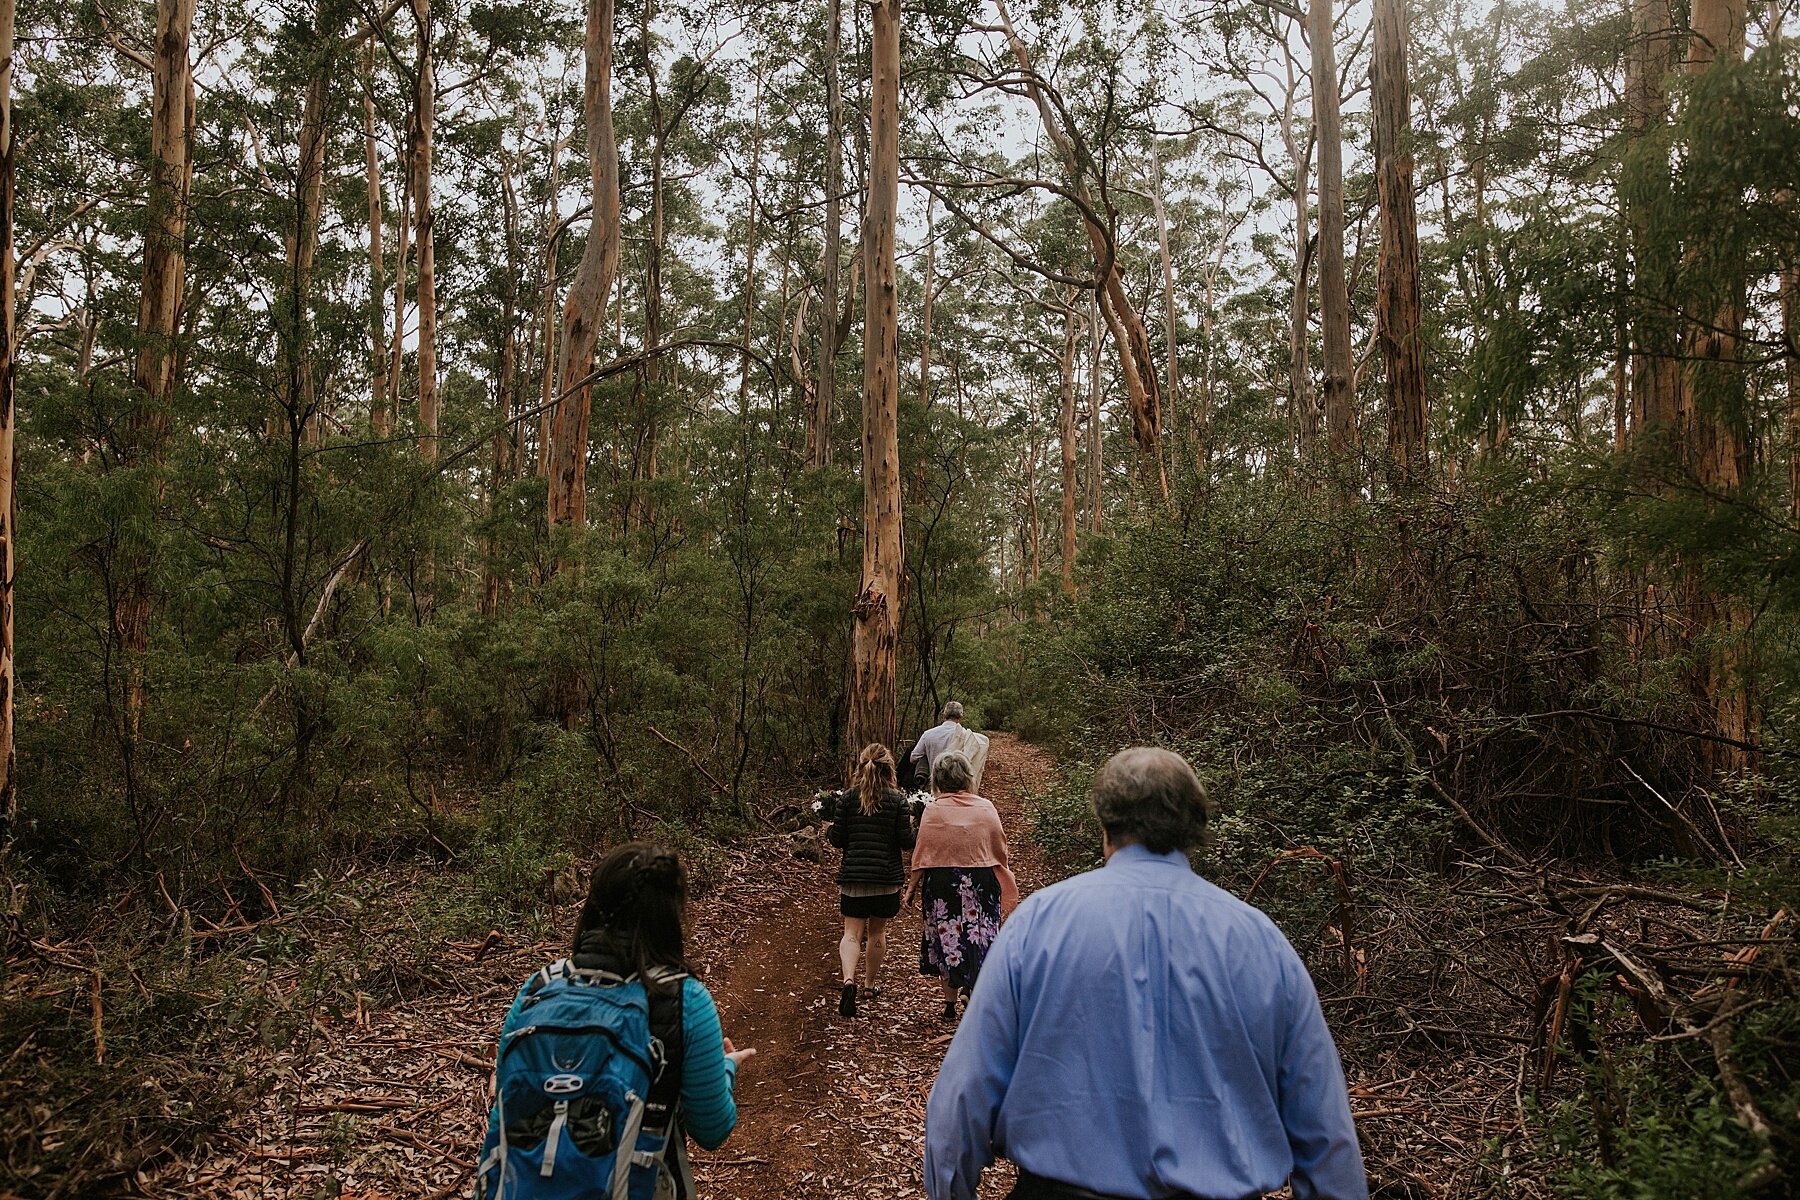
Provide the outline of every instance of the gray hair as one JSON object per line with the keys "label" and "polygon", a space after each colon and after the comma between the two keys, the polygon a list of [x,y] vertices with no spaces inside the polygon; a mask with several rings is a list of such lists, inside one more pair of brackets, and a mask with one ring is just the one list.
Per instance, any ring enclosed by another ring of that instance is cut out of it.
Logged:
{"label": "gray hair", "polygon": [[1154,853],[1193,849],[1203,843],[1215,808],[1188,762],[1168,750],[1152,747],[1134,747],[1110,757],[1095,776],[1092,799],[1095,813],[1113,846],[1139,842]]}
{"label": "gray hair", "polygon": [[935,759],[932,769],[932,785],[940,794],[967,790],[973,783],[973,768],[968,758],[960,753],[952,751],[941,754]]}
{"label": "gray hair", "polygon": [[944,704],[943,715],[947,719],[960,721],[963,717],[964,713],[962,704],[956,701],[951,701]]}

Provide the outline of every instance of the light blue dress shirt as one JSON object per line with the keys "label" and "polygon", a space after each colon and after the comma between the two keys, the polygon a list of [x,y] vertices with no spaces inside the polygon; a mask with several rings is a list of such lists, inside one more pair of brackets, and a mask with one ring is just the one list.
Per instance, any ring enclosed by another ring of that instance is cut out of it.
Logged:
{"label": "light blue dress shirt", "polygon": [[1340,1062],[1306,967],[1270,918],[1196,875],[1181,852],[1160,855],[1132,844],[1115,851],[1106,867],[1060,882],[1027,898],[996,939],[928,1101],[924,1154],[925,1188],[929,1200],[973,1200],[983,1168],[1000,1155],[1041,1176],[1120,1197],[1153,1198],[1184,1194],[1216,1200],[1256,1197],[1291,1182],[1296,1200],[1367,1200],[1368,1189]]}

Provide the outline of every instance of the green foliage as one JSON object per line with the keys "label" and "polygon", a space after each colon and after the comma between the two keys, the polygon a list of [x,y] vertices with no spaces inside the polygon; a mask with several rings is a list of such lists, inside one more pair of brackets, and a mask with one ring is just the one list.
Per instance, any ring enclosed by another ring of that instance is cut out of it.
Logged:
{"label": "green foliage", "polygon": [[1592,1069],[1582,1095],[1557,1105],[1548,1115],[1551,1135],[1561,1153],[1555,1174],[1558,1195],[1583,1200],[1728,1200],[1763,1193],[1792,1175],[1800,1159],[1793,1149],[1800,1126],[1800,1083],[1793,1074],[1795,1038],[1800,1035],[1800,1004],[1790,997],[1746,1020],[1734,1039],[1732,1054],[1777,1124],[1776,1154],[1751,1134],[1734,1110],[1703,1047],[1690,1043],[1675,1052],[1686,1061],[1681,1071],[1671,1071],[1668,1049],[1627,1044],[1611,1052],[1604,1066]]}

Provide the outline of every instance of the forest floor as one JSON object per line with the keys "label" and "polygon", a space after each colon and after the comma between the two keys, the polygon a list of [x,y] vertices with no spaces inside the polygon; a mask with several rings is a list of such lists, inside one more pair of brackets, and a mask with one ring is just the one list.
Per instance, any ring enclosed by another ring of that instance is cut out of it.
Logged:
{"label": "forest floor", "polygon": [[[917,910],[892,922],[880,996],[851,1020],[836,1015],[840,919],[831,852],[816,854],[817,842],[771,834],[739,844],[715,889],[691,903],[690,957],[718,1003],[725,1032],[738,1046],[758,1049],[738,1077],[739,1124],[720,1151],[693,1153],[695,1179],[707,1200],[883,1200],[920,1195],[922,1129],[926,1098],[954,1028],[941,1019],[939,986],[919,975]],[[442,1200],[467,1193],[486,1118],[493,1039],[512,995],[531,970],[563,952],[559,944],[490,937],[478,945],[449,944],[435,985],[397,1005],[323,1021],[278,1064],[282,1084],[216,1142],[211,1157],[167,1166],[138,1182],[147,1196],[201,1200],[335,1197],[339,1200]],[[1052,882],[1031,838],[1020,798],[1053,768],[1046,754],[1006,734],[996,734],[982,784],[1008,828],[1022,891]],[[984,1195],[1001,1196],[1010,1185],[1010,1168],[990,1171]]]}
{"label": "forest floor", "polygon": [[[836,1015],[840,922],[833,879],[835,853],[806,831],[750,838],[731,849],[709,890],[690,904],[690,957],[718,1002],[724,1030],[740,1046],[758,1049],[738,1076],[739,1124],[723,1149],[693,1154],[695,1173],[706,1200],[893,1200],[921,1196],[921,1140],[926,1099],[954,1027],[941,1020],[938,984],[917,974],[918,917],[911,911],[892,923],[881,996],[851,1020]],[[496,932],[477,942],[435,942],[433,970],[393,975],[399,1004],[309,1010],[300,1038],[277,1056],[274,1086],[246,1113],[210,1139],[210,1151],[137,1174],[137,1193],[162,1200],[442,1200],[467,1193],[485,1125],[494,1038],[507,1005],[525,976],[564,951],[559,942]],[[1342,1052],[1373,1191],[1381,1197],[1435,1200],[1490,1194],[1498,1182],[1521,1200],[1539,1200],[1555,1192],[1534,1157],[1526,1096],[1528,1067],[1540,1057],[1529,1027],[1530,975],[1477,1001],[1451,959],[1405,931],[1408,918],[1397,910],[1370,912],[1356,952],[1391,964],[1381,984],[1343,988],[1331,982],[1344,947],[1334,927],[1300,950],[1316,965],[1325,1008]],[[995,733],[983,788],[1003,813],[1024,892],[1052,883],[1055,874],[1032,839],[1022,800],[1054,770],[1047,754],[1009,735]],[[1519,917],[1521,943],[1549,938],[1563,918],[1533,912]],[[576,901],[535,922],[552,939],[574,923]],[[1011,1168],[1003,1163],[989,1174],[982,1195],[997,1198],[1010,1186]],[[1292,874],[1290,887],[1324,886]]]}

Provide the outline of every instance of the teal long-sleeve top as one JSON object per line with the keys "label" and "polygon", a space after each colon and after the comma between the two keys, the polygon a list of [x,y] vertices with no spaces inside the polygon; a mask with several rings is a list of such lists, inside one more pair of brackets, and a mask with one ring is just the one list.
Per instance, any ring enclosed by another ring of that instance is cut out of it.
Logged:
{"label": "teal long-sleeve top", "polygon": [[684,1055],[681,1093],[683,1126],[696,1143],[710,1151],[723,1143],[734,1127],[737,1116],[734,1097],[737,1063],[725,1057],[721,1025],[714,1000],[703,984],[691,977],[683,981],[683,1013]]}
{"label": "teal long-sleeve top", "polygon": [[[703,1149],[714,1150],[726,1140],[737,1122],[734,1093],[737,1064],[725,1056],[722,1029],[715,1002],[704,985],[690,976],[682,980],[683,1054],[681,1093],[681,1126]],[[530,982],[519,990],[502,1028],[511,1028]]]}

